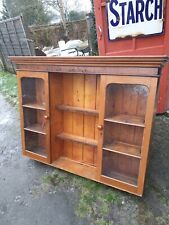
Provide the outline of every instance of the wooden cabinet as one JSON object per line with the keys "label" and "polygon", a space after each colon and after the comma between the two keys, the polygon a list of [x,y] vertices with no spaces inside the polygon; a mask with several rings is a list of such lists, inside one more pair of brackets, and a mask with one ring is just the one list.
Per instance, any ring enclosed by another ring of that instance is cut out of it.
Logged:
{"label": "wooden cabinet", "polygon": [[23,149],[23,154],[31,158],[70,172],[140,196],[144,193],[143,192],[153,120],[153,116],[155,111],[157,87],[161,66],[169,59],[166,57],[159,56],[157,57],[97,57],[63,58],[58,57],[54,58],[40,57],[12,57],[12,61],[16,62],[20,102],[21,122]]}

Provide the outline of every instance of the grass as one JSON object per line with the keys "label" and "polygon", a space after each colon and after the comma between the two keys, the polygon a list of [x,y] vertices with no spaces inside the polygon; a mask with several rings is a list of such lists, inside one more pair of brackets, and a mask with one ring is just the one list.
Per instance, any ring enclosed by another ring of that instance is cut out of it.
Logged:
{"label": "grass", "polygon": [[12,105],[16,106],[18,105],[17,90],[17,84],[16,75],[3,71],[0,71],[0,91],[5,97]]}
{"label": "grass", "polygon": [[75,211],[76,215],[81,218],[86,218],[90,220],[91,221],[90,225],[112,225],[114,224],[112,220],[111,215],[112,206],[115,205],[120,205],[122,201],[120,194],[118,191],[100,184],[80,177],[66,173],[66,172],[58,170],[57,170],[52,173],[44,176],[43,179],[44,182],[52,185],[58,190],[59,188],[66,191],[67,190],[76,190],[79,194],[78,200],[76,204]]}

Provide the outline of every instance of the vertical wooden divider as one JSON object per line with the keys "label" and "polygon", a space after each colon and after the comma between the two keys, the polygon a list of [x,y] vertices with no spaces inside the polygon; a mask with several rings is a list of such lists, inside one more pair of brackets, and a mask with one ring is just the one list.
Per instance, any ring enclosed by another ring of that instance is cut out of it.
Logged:
{"label": "vertical wooden divider", "polygon": [[[78,107],[84,107],[84,75],[79,75],[79,74],[77,75],[73,75],[73,106]],[[83,137],[84,135],[84,115],[79,113],[73,113],[73,134],[79,136]],[[75,160],[81,162],[82,162],[83,154],[83,144],[78,143],[74,142],[73,145],[73,160]]]}
{"label": "vertical wooden divider", "polygon": [[[63,104],[65,105],[72,106],[73,104],[73,75],[69,74],[71,75],[63,75]],[[64,117],[63,123],[64,128],[64,132],[67,133],[72,134],[73,132],[73,116],[72,112],[63,111]],[[73,155],[73,145],[72,141],[65,140],[64,143],[64,149],[63,156],[67,157],[68,158],[72,159]]]}
{"label": "vertical wooden divider", "polygon": [[62,74],[58,74],[52,73],[49,76],[50,86],[50,90],[49,88],[50,94],[50,120],[51,138],[51,148],[52,158],[52,162],[56,161],[62,154],[63,150],[63,141],[55,137],[62,132],[63,132],[63,117],[62,112],[56,109],[56,106],[62,103],[63,99],[63,95],[62,90],[63,90],[62,81]]}
{"label": "vertical wooden divider", "polygon": [[[89,75],[85,75],[85,86],[84,105],[85,108],[94,109],[96,108],[96,75],[93,76]],[[95,139],[95,127],[96,117],[91,115],[84,115],[84,137]],[[83,152],[83,161],[88,164],[93,165],[94,165],[94,157],[96,149],[97,148],[88,145],[84,145]]]}
{"label": "vertical wooden divider", "polygon": [[[97,75],[96,78],[96,110],[99,111],[99,107],[100,101],[99,103],[100,99],[100,75]],[[98,127],[97,129],[99,122],[99,114],[95,119],[95,140],[98,140],[98,134],[99,136],[98,131]],[[98,152],[98,146],[95,150],[94,159],[94,166],[98,165],[97,164]]]}

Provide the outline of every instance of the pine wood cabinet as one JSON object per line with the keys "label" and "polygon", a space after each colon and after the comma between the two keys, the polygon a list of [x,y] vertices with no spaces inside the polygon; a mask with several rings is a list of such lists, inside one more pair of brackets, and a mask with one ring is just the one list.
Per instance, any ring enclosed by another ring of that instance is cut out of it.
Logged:
{"label": "pine wood cabinet", "polygon": [[12,61],[16,63],[18,83],[20,108],[23,154],[33,159],[50,165],[55,167],[134,194],[142,197],[147,165],[153,120],[156,102],[157,86],[163,64],[168,61],[168,57],[162,56],[150,57],[77,57],[73,58],[23,57],[11,57]]}

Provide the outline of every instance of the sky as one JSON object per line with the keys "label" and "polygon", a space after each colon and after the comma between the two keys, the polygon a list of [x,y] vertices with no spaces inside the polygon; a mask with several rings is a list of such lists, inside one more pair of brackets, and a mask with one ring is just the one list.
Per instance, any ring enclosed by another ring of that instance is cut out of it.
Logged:
{"label": "sky", "polygon": [[2,9],[2,0],[0,0],[0,12]]}
{"label": "sky", "polygon": [[[85,0],[83,1],[84,0],[80,1],[81,6],[82,5],[81,9],[85,11],[89,12],[91,8],[91,4],[90,0]],[[72,0],[72,2],[76,1],[77,0]],[[0,1],[1,1],[2,0],[0,0]]]}
{"label": "sky", "polygon": [[[90,0],[83,0],[85,1],[80,1],[81,9],[82,11],[86,11],[89,12],[91,8],[91,5]],[[74,7],[72,7],[76,4],[73,4],[77,1],[75,0],[70,0],[71,2],[72,9],[74,9]],[[2,0],[0,0],[0,12],[2,9]]]}

